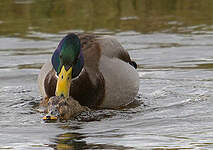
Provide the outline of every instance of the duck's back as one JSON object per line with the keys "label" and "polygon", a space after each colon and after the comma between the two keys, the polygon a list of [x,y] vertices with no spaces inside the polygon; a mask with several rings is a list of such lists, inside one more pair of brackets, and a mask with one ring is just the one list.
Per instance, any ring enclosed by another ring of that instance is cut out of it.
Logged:
{"label": "duck's back", "polygon": [[131,60],[127,51],[124,50],[124,49],[117,40],[110,36],[104,36],[101,38],[99,38],[98,42],[100,46],[102,54],[99,63],[99,69],[103,76],[105,81],[105,96],[103,102],[100,107],[113,108],[119,107],[123,105],[127,105],[129,103],[133,101],[138,92],[139,88],[139,77],[137,72],[135,68],[129,64]]}

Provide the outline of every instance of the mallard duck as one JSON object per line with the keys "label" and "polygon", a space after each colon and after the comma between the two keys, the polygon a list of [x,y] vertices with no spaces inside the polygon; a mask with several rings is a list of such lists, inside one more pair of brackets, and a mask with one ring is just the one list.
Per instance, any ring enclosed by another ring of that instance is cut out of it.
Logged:
{"label": "mallard duck", "polygon": [[139,89],[139,77],[137,71],[136,72],[137,64],[133,61],[132,61],[128,53],[114,37],[110,36],[100,36],[92,34],[80,34],[70,33],[63,38],[54,52],[50,60],[42,66],[38,79],[39,86],[43,99],[43,104],[47,103],[49,98],[56,95],[66,98],[70,96],[77,100],[82,105],[91,108],[117,108],[128,104],[132,102],[137,94]]}
{"label": "mallard duck", "polygon": [[58,120],[59,119],[64,120],[68,120],[73,118],[77,116],[83,112],[91,111],[90,110],[88,107],[80,105],[79,102],[72,98],[73,97],[65,98],[57,96],[54,96],[49,99],[47,109],[47,113],[43,118],[43,120],[48,121]]}

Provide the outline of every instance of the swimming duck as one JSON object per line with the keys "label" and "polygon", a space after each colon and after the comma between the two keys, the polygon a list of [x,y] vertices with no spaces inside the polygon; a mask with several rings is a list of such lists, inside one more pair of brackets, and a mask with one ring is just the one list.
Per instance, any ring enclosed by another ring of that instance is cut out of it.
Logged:
{"label": "swimming duck", "polygon": [[73,97],[65,98],[57,96],[52,96],[54,97],[49,98],[47,109],[47,113],[43,118],[43,120],[48,121],[55,121],[59,119],[62,120],[68,120],[73,118],[77,116],[83,112],[91,111],[90,110],[88,107],[80,105],[79,102],[72,98]]}
{"label": "swimming duck", "polygon": [[43,65],[39,74],[38,79],[39,87],[44,100],[40,103],[47,106],[49,98],[53,96],[59,96],[67,98],[71,96],[82,105],[91,108],[117,108],[128,104],[132,102],[137,94],[139,89],[139,77],[137,71],[136,72],[137,64],[133,61],[132,61],[128,53],[114,37],[110,36],[100,36],[92,34],[82,34],[70,33],[63,38],[49,61]]}

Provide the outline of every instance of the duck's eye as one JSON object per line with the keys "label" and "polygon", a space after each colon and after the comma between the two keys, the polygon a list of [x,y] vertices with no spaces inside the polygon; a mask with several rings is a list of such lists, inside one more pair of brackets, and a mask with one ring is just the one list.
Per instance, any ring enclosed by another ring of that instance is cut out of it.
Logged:
{"label": "duck's eye", "polygon": [[76,65],[78,60],[78,58],[76,58],[73,63],[73,65]]}
{"label": "duck's eye", "polygon": [[63,79],[63,75],[61,75],[61,79]]}
{"label": "duck's eye", "polygon": [[69,80],[70,78],[71,77],[66,78]]}

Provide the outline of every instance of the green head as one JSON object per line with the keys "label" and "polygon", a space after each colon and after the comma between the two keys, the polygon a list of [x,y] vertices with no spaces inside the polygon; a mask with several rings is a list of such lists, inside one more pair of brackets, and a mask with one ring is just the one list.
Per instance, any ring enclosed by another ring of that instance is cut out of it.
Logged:
{"label": "green head", "polygon": [[69,34],[71,35],[66,36],[61,46],[61,50],[59,56],[60,63],[57,71],[58,74],[63,66],[64,66],[67,71],[69,68],[74,66],[77,62],[79,54],[80,54],[81,46],[79,38],[74,34]]}
{"label": "green head", "polygon": [[83,57],[81,50],[81,47],[80,40],[77,35],[76,35],[72,33],[70,34],[69,34],[65,37],[62,40],[59,44],[58,48],[57,48],[52,57],[52,62],[53,66],[57,73],[58,77],[58,79],[56,89],[56,96],[60,96],[69,97],[70,86],[71,84],[71,79],[74,78],[79,75],[83,67],[84,62]]}

